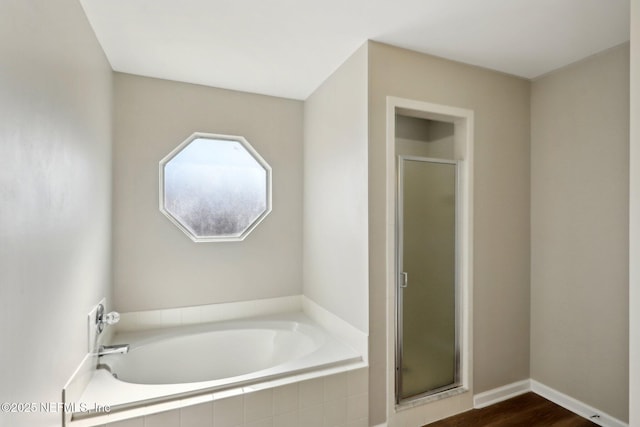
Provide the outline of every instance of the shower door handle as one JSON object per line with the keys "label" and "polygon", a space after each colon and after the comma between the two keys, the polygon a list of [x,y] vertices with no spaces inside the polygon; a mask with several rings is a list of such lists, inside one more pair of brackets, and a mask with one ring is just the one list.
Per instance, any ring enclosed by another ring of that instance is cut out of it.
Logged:
{"label": "shower door handle", "polygon": [[400,282],[400,287],[403,288],[407,288],[408,284],[408,274],[407,272],[403,272],[401,273]]}

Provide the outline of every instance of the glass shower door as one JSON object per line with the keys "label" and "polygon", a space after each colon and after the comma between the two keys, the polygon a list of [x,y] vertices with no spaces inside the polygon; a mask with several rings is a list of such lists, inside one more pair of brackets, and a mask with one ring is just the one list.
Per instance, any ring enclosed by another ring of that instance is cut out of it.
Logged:
{"label": "glass shower door", "polygon": [[456,271],[456,187],[457,165],[454,161],[405,156],[399,156],[398,236],[398,258],[397,317],[398,335],[396,369],[397,401],[409,399],[456,387],[460,384],[458,354]]}

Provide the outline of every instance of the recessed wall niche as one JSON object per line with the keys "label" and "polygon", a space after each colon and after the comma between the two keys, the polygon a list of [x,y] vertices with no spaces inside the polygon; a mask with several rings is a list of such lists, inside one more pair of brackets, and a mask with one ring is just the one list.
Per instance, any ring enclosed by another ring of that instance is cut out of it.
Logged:
{"label": "recessed wall niche", "polygon": [[455,156],[454,131],[454,124],[449,122],[440,121],[408,116],[408,115],[396,114],[396,149],[398,154],[424,157],[454,160]]}

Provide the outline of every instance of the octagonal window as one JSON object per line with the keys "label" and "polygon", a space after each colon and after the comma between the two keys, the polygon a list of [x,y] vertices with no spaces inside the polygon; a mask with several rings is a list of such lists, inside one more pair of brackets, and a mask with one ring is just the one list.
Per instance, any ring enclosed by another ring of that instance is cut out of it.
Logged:
{"label": "octagonal window", "polygon": [[160,161],[160,210],[176,225],[192,239],[197,242],[243,240],[262,220],[271,210],[271,168],[244,137],[195,133]]}

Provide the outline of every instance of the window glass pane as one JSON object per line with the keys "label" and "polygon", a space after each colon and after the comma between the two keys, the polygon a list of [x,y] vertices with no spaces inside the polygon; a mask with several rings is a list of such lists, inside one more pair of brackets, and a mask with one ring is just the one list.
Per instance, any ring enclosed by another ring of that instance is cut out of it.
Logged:
{"label": "window glass pane", "polygon": [[164,209],[190,233],[197,238],[222,237],[236,237],[241,235],[248,229],[267,211],[268,203],[269,175],[264,166],[238,140],[218,139],[199,137],[190,142],[164,164],[163,174],[164,180]]}

